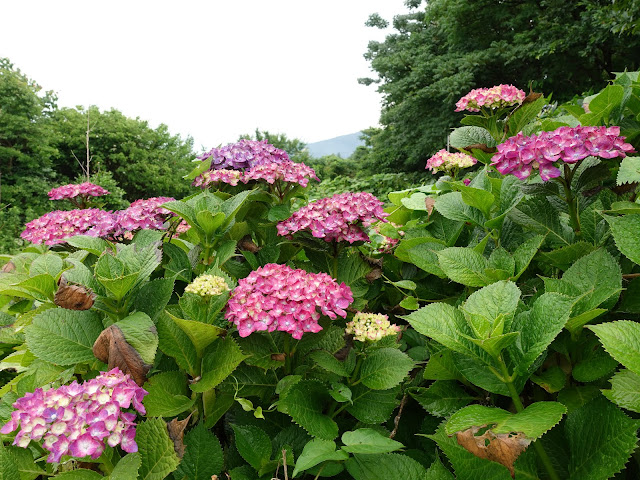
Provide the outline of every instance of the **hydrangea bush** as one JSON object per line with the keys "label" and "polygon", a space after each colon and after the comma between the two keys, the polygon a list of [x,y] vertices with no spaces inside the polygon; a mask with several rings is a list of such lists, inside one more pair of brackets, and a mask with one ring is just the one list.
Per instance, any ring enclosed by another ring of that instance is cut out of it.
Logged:
{"label": "hydrangea bush", "polygon": [[308,202],[316,173],[267,143],[244,141],[209,151],[187,179],[197,187],[186,199],[155,198],[137,201],[121,212],[84,209],[52,213],[28,224],[23,235],[34,244],[15,256],[0,255],[0,474],[12,479],[127,478],[162,479],[416,479],[634,479],[638,477],[639,344],[640,228],[636,190],[640,180],[637,74],[623,74],[593,98],[552,107],[545,96],[503,87],[470,92],[464,107],[480,115],[465,115],[449,139],[450,152],[425,161],[437,179],[389,193],[385,199],[355,190]]}

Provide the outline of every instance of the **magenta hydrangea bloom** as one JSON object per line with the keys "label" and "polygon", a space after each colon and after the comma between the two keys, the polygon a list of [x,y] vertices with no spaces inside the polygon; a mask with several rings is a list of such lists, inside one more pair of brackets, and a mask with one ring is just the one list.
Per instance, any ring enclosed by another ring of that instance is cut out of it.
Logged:
{"label": "magenta hydrangea bloom", "polygon": [[142,199],[134,201],[128,208],[120,211],[114,212],[116,227],[112,233],[113,237],[118,237],[122,236],[128,232],[130,233],[139,230],[144,229],[165,230],[165,223],[171,217],[176,215],[174,213],[162,207],[163,204],[176,199],[170,197],[154,197],[147,199]]}
{"label": "magenta hydrangea bloom", "polygon": [[227,304],[225,318],[236,325],[240,336],[245,337],[256,331],[281,331],[290,333],[294,339],[300,339],[305,332],[318,333],[323,328],[317,323],[322,314],[334,319],[338,316],[346,318],[346,309],[353,301],[352,291],[345,283],[338,284],[335,280],[325,273],[309,273],[301,269],[293,269],[285,265],[268,264],[251,272],[246,278],[239,280],[238,285],[233,291]]}
{"label": "magenta hydrangea bloom", "polygon": [[208,170],[194,179],[192,185],[198,187],[206,188],[213,184],[222,183],[228,184],[233,186],[237,186],[242,176],[242,172],[238,170],[222,169],[217,170]]}
{"label": "magenta hydrangea bloom", "polygon": [[55,188],[48,192],[49,200],[75,199],[77,197],[85,198],[102,196],[110,193],[102,187],[89,182],[85,182],[80,184],[69,184]]}
{"label": "magenta hydrangea bloom", "polygon": [[606,159],[620,157],[625,157],[627,153],[635,152],[633,146],[625,141],[625,137],[620,136],[620,128],[616,126],[612,127],[600,127],[586,126],[568,127],[564,126],[552,131],[530,136],[526,136],[520,133],[497,146],[498,153],[492,157],[492,164],[503,175],[512,174],[522,180],[528,178],[534,169],[539,170],[541,178],[544,182],[561,175],[561,171],[558,167],[558,162],[573,164],[580,161],[589,156],[599,157]]}
{"label": "magenta hydrangea bloom", "polygon": [[470,167],[477,163],[476,159],[467,154],[455,152],[449,152],[444,149],[442,149],[428,159],[425,168],[430,170],[434,173],[441,171],[444,172],[449,172],[455,169],[460,169]]}
{"label": "magenta hydrangea bloom", "polygon": [[302,163],[296,163],[289,160],[286,160],[280,163],[272,163],[257,165],[245,172],[241,179],[243,183],[247,183],[252,180],[263,180],[270,184],[274,184],[277,180],[292,183],[296,183],[304,187],[308,186],[309,179],[313,179],[320,181],[316,174],[314,169]]}
{"label": "magenta hydrangea bloom", "polygon": [[482,107],[493,109],[506,107],[522,103],[526,96],[524,91],[518,89],[512,85],[501,84],[490,88],[486,88],[474,89],[460,99],[456,104],[456,112],[467,110],[473,112],[479,112]]}
{"label": "magenta hydrangea bloom", "polygon": [[199,160],[211,162],[210,170],[227,169],[243,169],[268,163],[279,163],[289,159],[288,154],[283,150],[279,149],[268,143],[266,139],[261,141],[243,139],[238,142],[218,148],[214,148],[207,152],[197,157]]}
{"label": "magenta hydrangea bloom", "polygon": [[26,224],[25,228],[20,237],[35,244],[53,245],[65,242],[67,238],[77,235],[87,235],[95,237],[106,237],[114,227],[114,217],[111,212],[98,209],[78,209],[67,211],[56,211],[50,212]]}
{"label": "magenta hydrangea bloom", "polygon": [[7,434],[20,428],[12,444],[25,448],[33,441],[43,440],[43,447],[50,452],[46,462],[57,463],[65,455],[81,458],[87,456],[96,459],[101,455],[105,447],[105,443],[113,447],[120,445],[125,452],[136,452],[138,448],[135,439],[135,413],[124,411],[131,407],[141,414],[146,414],[142,401],[147,392],[141,388],[127,375],[115,368],[81,384],[76,382],[46,391],[40,388],[18,399],[13,405],[15,409],[11,415],[11,420],[0,429],[0,433]]}
{"label": "magenta hydrangea bloom", "polygon": [[373,195],[366,192],[355,193],[347,192],[313,202],[295,212],[289,219],[277,224],[278,235],[286,236],[302,230],[308,230],[315,238],[322,238],[326,241],[346,241],[350,243],[358,241],[369,242],[369,237],[361,227],[367,227],[379,221],[385,221],[388,214],[384,212],[382,202]]}

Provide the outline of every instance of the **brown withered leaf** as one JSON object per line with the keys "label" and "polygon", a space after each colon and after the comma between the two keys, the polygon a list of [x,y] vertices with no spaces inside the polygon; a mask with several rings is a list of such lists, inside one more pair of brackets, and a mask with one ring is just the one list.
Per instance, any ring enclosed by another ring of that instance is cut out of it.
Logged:
{"label": "brown withered leaf", "polygon": [[88,310],[93,306],[96,295],[90,288],[80,285],[68,285],[66,278],[62,275],[58,283],[59,287],[54,296],[54,303],[62,308],[74,310]]}
{"label": "brown withered leaf", "polygon": [[167,423],[167,428],[170,439],[174,442],[174,449],[178,457],[181,459],[183,458],[185,452],[184,437],[184,431],[190,419],[192,414],[188,414],[190,415],[183,420],[177,420],[177,418],[172,419],[171,421]]}
{"label": "brown withered leaf", "polygon": [[520,454],[525,451],[532,441],[522,433],[500,434],[494,434],[491,430],[487,429],[484,433],[478,435],[479,431],[485,429],[487,425],[479,427],[475,426],[463,431],[456,433],[458,444],[473,454],[477,457],[500,463],[508,468],[513,479],[515,474],[513,464]]}
{"label": "brown withered leaf", "polygon": [[146,376],[152,366],[143,361],[139,354],[126,340],[120,328],[115,325],[111,325],[100,334],[93,346],[93,353],[96,358],[103,362],[108,364],[109,369],[117,367],[123,372],[130,375],[137,385],[142,386],[146,380]]}
{"label": "brown withered leaf", "polygon": [[522,103],[523,105],[529,103],[533,102],[542,96],[542,93],[537,93],[530,90],[529,94],[525,97]]}
{"label": "brown withered leaf", "polygon": [[487,147],[489,146],[483,143],[475,143],[477,144],[472,144],[465,147],[465,150],[469,150],[470,151],[474,149],[478,149],[486,153],[493,153],[497,152],[497,148],[495,147]]}
{"label": "brown withered leaf", "polygon": [[272,361],[284,362],[286,358],[286,354],[284,353],[272,353],[270,357]]}
{"label": "brown withered leaf", "polygon": [[378,267],[376,267],[371,270],[365,275],[365,279],[368,283],[372,283],[376,280],[382,277],[382,268]]}
{"label": "brown withered leaf", "polygon": [[238,242],[238,249],[248,251],[252,253],[257,253],[260,249],[253,241],[251,237],[248,235],[244,237]]}
{"label": "brown withered leaf", "polygon": [[0,272],[5,273],[10,273],[14,271],[15,269],[16,268],[14,263],[10,261],[9,262],[2,266],[2,267],[0,270]]}
{"label": "brown withered leaf", "polygon": [[429,217],[430,217],[433,211],[435,204],[435,199],[432,197],[426,197],[425,200],[425,206],[427,210],[428,216]]}

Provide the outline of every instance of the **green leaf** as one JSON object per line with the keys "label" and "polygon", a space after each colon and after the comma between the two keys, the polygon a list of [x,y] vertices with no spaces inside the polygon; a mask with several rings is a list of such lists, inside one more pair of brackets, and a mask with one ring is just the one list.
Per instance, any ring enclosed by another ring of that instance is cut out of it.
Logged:
{"label": "green leaf", "polygon": [[345,364],[334,357],[333,355],[326,351],[322,350],[318,350],[311,353],[310,358],[318,365],[322,368],[332,373],[334,373],[340,376],[345,377],[349,376],[351,372],[347,368]]}
{"label": "green leaf", "polygon": [[237,341],[244,354],[248,356],[244,362],[248,365],[256,366],[266,370],[267,369],[280,367],[284,365],[284,360],[280,361],[272,359],[272,355],[282,353],[283,349],[283,343],[280,336],[265,332],[254,332],[253,334],[243,338],[237,338]]}
{"label": "green leaf", "polygon": [[640,414],[640,376],[629,370],[624,369],[616,373],[610,380],[612,389],[602,390],[602,392],[607,398],[621,407]]}
{"label": "green leaf", "polygon": [[444,273],[452,280],[467,286],[478,287],[484,286],[490,283],[484,272],[488,265],[487,259],[470,248],[456,247],[451,247],[435,253],[437,254],[440,266]]}
{"label": "green leaf", "polygon": [[200,423],[187,433],[184,438],[184,443],[186,447],[185,453],[175,473],[184,476],[191,480],[209,480],[214,476],[221,473],[223,466],[223,452],[220,443],[214,434],[205,428],[204,423]]}
{"label": "green leaf", "polygon": [[628,183],[633,183],[640,182],[640,157],[625,157],[622,161],[619,168],[617,178],[617,185],[622,185]]}
{"label": "green leaf", "polygon": [[426,478],[426,471],[424,467],[415,460],[407,456],[393,453],[388,454],[370,455],[356,454],[346,462],[346,468],[350,475],[356,480],[378,480],[401,479],[422,480]]}
{"label": "green leaf", "polygon": [[398,404],[397,397],[400,390],[400,386],[387,390],[372,390],[360,384],[352,387],[352,392],[353,404],[347,408],[348,412],[361,422],[368,424],[379,424],[387,421]]}
{"label": "green leaf", "polygon": [[109,480],[132,480],[138,477],[138,471],[141,465],[142,461],[140,454],[141,453],[135,452],[126,455],[119,460],[109,477]]}
{"label": "green leaf", "polygon": [[640,215],[627,215],[618,217],[605,216],[606,221],[609,223],[616,245],[620,252],[635,263],[640,265],[640,238],[637,233],[640,229]]}
{"label": "green leaf", "polygon": [[270,461],[272,449],[271,441],[268,435],[261,429],[255,426],[249,425],[231,425],[235,434],[235,441],[239,454],[256,470],[260,470],[261,467]]}
{"label": "green leaf", "polygon": [[188,256],[186,252],[176,245],[169,243],[164,243],[163,248],[164,254],[169,257],[169,261],[164,265],[165,271],[165,277],[168,278],[174,277],[179,280],[189,283],[191,280],[192,267]]}
{"label": "green leaf", "polygon": [[520,332],[511,332],[506,334],[496,335],[489,338],[479,339],[469,338],[473,343],[480,347],[491,356],[497,359],[502,351],[503,350],[515,342],[518,338]]}
{"label": "green leaf", "polygon": [[439,417],[448,417],[477,398],[470,395],[459,385],[457,381],[445,380],[440,380],[435,382],[427,388],[419,387],[409,389],[408,393],[430,414]]}
{"label": "green leaf", "polygon": [[451,416],[445,425],[445,432],[449,435],[466,430],[474,426],[479,427],[487,425],[491,426],[490,430],[496,434],[508,434],[512,432],[519,432],[533,440],[539,438],[546,432],[558,424],[567,410],[563,404],[556,402],[537,402],[530,405],[522,411],[515,414],[498,408],[479,405],[473,405],[463,408]]}
{"label": "green leaf", "polygon": [[18,468],[14,460],[10,455],[6,447],[0,441],[0,480],[20,480]]}
{"label": "green leaf", "polygon": [[48,302],[52,301],[54,293],[57,287],[55,280],[50,274],[41,274],[26,279],[5,288],[0,288],[0,295],[16,296],[28,298],[33,298],[42,302]]}
{"label": "green leaf", "polygon": [[429,238],[416,238],[412,239],[403,240],[397,245],[395,253],[396,257],[405,262],[412,263],[423,270],[427,272],[443,278],[446,276],[440,267],[436,252],[446,248],[446,246],[439,241]]}
{"label": "green leaf", "polygon": [[423,372],[424,379],[429,380],[462,380],[463,378],[454,363],[452,352],[451,350],[444,348],[442,350],[431,353],[431,354]]}
{"label": "green leaf", "polygon": [[331,398],[323,384],[313,380],[302,380],[288,389],[285,397],[280,399],[279,403],[287,412],[292,417],[293,421],[302,427],[312,436],[327,440],[332,440],[338,436],[338,426],[330,417],[322,413],[324,409],[331,402]]}
{"label": "green leaf", "polygon": [[523,130],[525,126],[537,118],[542,109],[547,103],[546,97],[540,97],[534,101],[521,105],[512,112],[508,118],[508,133],[510,137],[515,135]]}
{"label": "green leaf", "polygon": [[606,123],[612,110],[621,103],[624,95],[624,88],[619,85],[610,84],[592,99],[588,104],[590,113],[586,113],[580,116],[579,120],[582,125],[589,126],[601,125],[604,121]]}
{"label": "green leaf", "polygon": [[182,319],[178,317],[168,314],[172,321],[188,336],[192,343],[194,345],[199,356],[201,356],[206,348],[226,331],[216,326],[198,321]]}
{"label": "green leaf", "polygon": [[479,290],[470,295],[461,308],[466,313],[468,321],[474,330],[478,338],[486,338],[502,334],[504,325],[510,325],[519,302],[521,292],[515,283],[504,281],[494,283]]}
{"label": "green leaf", "polygon": [[522,202],[510,212],[509,218],[517,224],[522,226],[536,233],[546,236],[555,243],[560,244],[570,244],[572,239],[572,233],[564,229],[560,221],[560,216],[556,210],[545,197],[535,196]]}
{"label": "green leaf", "polygon": [[464,222],[469,222],[475,225],[481,225],[484,223],[485,219],[481,211],[466,204],[463,200],[461,192],[452,192],[437,196],[435,203],[435,209],[443,216],[449,219]]}
{"label": "green leaf", "polygon": [[198,382],[191,384],[191,389],[195,392],[204,392],[218,385],[234,371],[237,367],[246,357],[242,352],[236,342],[230,337],[216,340],[212,345],[208,347],[202,361],[202,371],[201,378]]}
{"label": "green leaf", "polygon": [[203,230],[207,238],[211,238],[219,227],[222,225],[225,220],[225,214],[221,212],[218,212],[214,215],[211,211],[204,210],[197,212],[196,217],[199,227]]}
{"label": "green leaf", "polygon": [[545,237],[541,235],[536,235],[518,246],[513,255],[515,263],[515,275],[514,280],[517,280],[525,271],[543,243]]}
{"label": "green leaf", "polygon": [[153,376],[145,383],[144,388],[148,392],[143,401],[148,417],[172,417],[178,415],[192,407],[195,403],[195,399],[190,398],[187,391],[185,374],[177,371],[166,371]]}
{"label": "green leaf", "polygon": [[396,386],[402,382],[414,365],[413,360],[401,351],[395,348],[381,348],[375,350],[364,359],[360,373],[359,381],[366,386],[375,390],[386,390]]}
{"label": "green leaf", "polygon": [[83,235],[78,235],[65,239],[67,243],[72,246],[80,249],[85,250],[97,256],[100,256],[106,250],[111,247],[111,244],[105,240],[100,238]]}
{"label": "green leaf", "polygon": [[161,351],[175,359],[179,367],[189,373],[192,377],[196,375],[198,359],[196,348],[186,334],[165,312],[159,315],[156,325],[158,332],[159,347]]}
{"label": "green leaf", "polygon": [[566,383],[566,373],[558,366],[553,366],[538,375],[532,375],[531,380],[549,393],[554,393],[558,392],[564,388]]}
{"label": "green leaf", "polygon": [[146,313],[136,312],[120,321],[115,324],[120,328],[126,340],[140,355],[143,361],[148,364],[153,364],[158,346],[158,337],[155,325]]}
{"label": "green leaf", "polygon": [[566,246],[547,252],[540,252],[540,259],[564,271],[571,267],[577,260],[595,250],[594,246],[586,242],[578,242],[573,244]]}
{"label": "green leaf", "polygon": [[146,313],[150,318],[154,320],[163,312],[173,293],[174,283],[174,278],[158,278],[146,283],[140,290],[135,299],[134,306],[136,310]]}
{"label": "green leaf", "polygon": [[292,476],[296,477],[299,473],[309,469],[326,461],[343,461],[348,459],[349,455],[342,450],[336,451],[336,445],[334,441],[320,439],[316,438],[311,440],[305,445],[303,450],[296,462]]}
{"label": "green leaf", "polygon": [[455,189],[461,192],[463,202],[472,207],[474,207],[481,211],[487,219],[490,218],[490,211],[495,201],[495,197],[491,192],[477,188],[470,187],[463,184],[456,184]]}
{"label": "green leaf", "polygon": [[489,147],[493,147],[496,146],[496,142],[487,129],[476,126],[464,126],[455,129],[450,133],[449,141],[451,146],[458,149],[463,149],[471,145],[478,144],[485,144]]}
{"label": "green leaf", "polygon": [[29,272],[31,277],[42,274],[47,274],[55,279],[63,271],[63,261],[58,255],[51,253],[47,253],[36,258],[31,264]]}
{"label": "green leaf", "polygon": [[436,459],[429,468],[427,472],[426,480],[455,480],[453,476],[449,470],[443,465],[439,458]]}
{"label": "green leaf", "polygon": [[419,304],[417,299],[415,297],[411,296],[406,296],[399,304],[399,306],[407,310],[416,310],[419,308]]}
{"label": "green leaf", "polygon": [[392,452],[404,448],[403,444],[383,435],[379,431],[369,428],[362,428],[352,431],[348,431],[343,434],[341,438],[343,445],[342,450],[354,454],[380,454]]}
{"label": "green leaf", "polygon": [[348,402],[352,403],[352,393],[350,389],[346,385],[339,383],[332,383],[331,388],[329,392],[333,399],[340,403]]}
{"label": "green leaf", "polygon": [[568,414],[565,423],[565,431],[571,454],[569,461],[570,480],[598,480],[610,478],[623,468],[637,444],[638,439],[636,433],[640,422],[629,418],[619,409],[603,397],[599,397],[580,408]]}
{"label": "green leaf", "polygon": [[32,324],[24,328],[28,349],[37,357],[57,365],[72,365],[83,362],[90,362],[95,360],[92,350],[93,345],[104,328],[96,312],[90,310],[78,311],[57,308],[47,310],[34,317]]}
{"label": "green leaf", "polygon": [[588,326],[598,337],[606,350],[612,357],[636,374],[640,374],[640,324],[633,321],[621,320],[603,324]]}
{"label": "green leaf", "polygon": [[415,330],[422,334],[432,338],[449,349],[470,356],[475,356],[475,352],[470,346],[468,340],[463,337],[461,333],[471,333],[468,327],[464,316],[462,312],[456,308],[444,303],[432,303],[404,317]]}
{"label": "green leaf", "polygon": [[136,429],[136,440],[142,459],[138,478],[142,480],[162,480],[170,473],[176,469],[180,461],[175,453],[173,441],[169,437],[166,424],[161,418],[151,418],[139,424]]}
{"label": "green leaf", "polygon": [[575,363],[572,369],[571,374],[576,381],[584,383],[591,382],[611,374],[619,365],[617,361],[608,354],[595,336],[588,331],[587,338],[581,337],[579,347],[572,352],[572,359]]}
{"label": "green leaf", "polygon": [[84,469],[77,469],[75,470],[69,471],[58,474],[52,479],[67,480],[100,480],[105,478],[97,472],[92,470]]}

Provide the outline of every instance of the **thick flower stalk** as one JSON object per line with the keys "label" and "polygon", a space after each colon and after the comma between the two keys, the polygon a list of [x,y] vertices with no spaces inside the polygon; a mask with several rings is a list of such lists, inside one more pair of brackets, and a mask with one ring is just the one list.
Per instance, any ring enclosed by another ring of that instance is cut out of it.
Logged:
{"label": "thick flower stalk", "polygon": [[135,439],[135,423],[136,413],[123,411],[132,407],[141,414],[146,413],[142,401],[147,392],[141,388],[127,375],[115,368],[81,384],[75,383],[44,391],[41,387],[19,399],[12,405],[15,409],[11,415],[11,420],[0,429],[0,433],[7,434],[19,428],[13,444],[26,449],[30,442],[43,440],[43,447],[50,452],[46,462],[52,463],[59,462],[62,456],[69,455],[79,458],[87,456],[96,459],[101,455],[106,445],[113,447],[120,445],[125,452],[136,452],[138,448]]}
{"label": "thick flower stalk", "polygon": [[359,241],[369,242],[369,237],[361,227],[368,227],[379,221],[385,221],[388,214],[384,212],[382,202],[373,195],[366,192],[355,193],[347,192],[313,202],[295,212],[289,219],[277,224],[278,235],[287,236],[299,231],[305,230],[310,231],[314,237],[323,239],[328,242],[335,241],[339,242],[344,241],[351,243]]}
{"label": "thick flower stalk", "polygon": [[346,317],[346,309],[353,300],[352,292],[345,283],[339,284],[328,275],[323,273],[309,273],[301,269],[293,269],[285,265],[267,264],[240,280],[238,285],[233,291],[227,305],[225,318],[236,325],[240,336],[245,337],[256,331],[281,331],[289,333],[295,339],[301,339],[305,332],[318,333],[323,328],[317,323],[322,314],[334,319],[338,316]]}
{"label": "thick flower stalk", "polygon": [[372,342],[377,341],[386,336],[395,335],[401,331],[400,327],[389,322],[387,315],[379,314],[357,312],[352,321],[347,323],[345,332],[354,336],[354,339],[361,342]]}
{"label": "thick flower stalk", "polygon": [[76,235],[87,235],[95,237],[107,237],[114,228],[115,220],[111,212],[98,209],[77,209],[69,211],[53,211],[29,222],[25,226],[25,230],[21,233],[20,237],[35,244],[44,243],[48,245],[63,243],[69,238]]}
{"label": "thick flower stalk", "polygon": [[259,141],[243,139],[236,143],[231,144],[218,148],[214,148],[207,152],[197,157],[200,161],[211,161],[210,170],[227,169],[244,169],[259,165],[270,163],[279,163],[289,159],[288,154],[283,150],[277,148],[269,143],[265,140]]}
{"label": "thick flower stalk", "polygon": [[445,172],[450,173],[457,170],[470,167],[477,163],[476,159],[467,154],[454,152],[449,152],[444,149],[442,149],[428,159],[425,168],[430,170],[434,173],[439,172]]}
{"label": "thick flower stalk", "polygon": [[492,164],[503,175],[512,174],[522,180],[528,178],[534,169],[539,170],[541,179],[546,181],[560,176],[562,172],[558,167],[561,163],[574,164],[589,156],[607,159],[619,157],[625,157],[627,153],[634,152],[633,146],[625,141],[625,137],[620,136],[620,127],[607,127],[578,126],[576,127],[561,127],[553,131],[525,137],[522,133],[508,139],[497,147],[498,153],[492,157]]}
{"label": "thick flower stalk", "polygon": [[223,293],[230,290],[224,278],[207,274],[204,274],[199,276],[185,288],[184,292],[192,293],[204,297],[209,297],[221,295]]}
{"label": "thick flower stalk", "polygon": [[50,200],[59,200],[68,199],[75,203],[78,203],[77,197],[80,197],[80,201],[83,202],[90,197],[104,196],[110,193],[102,187],[89,182],[85,182],[80,184],[70,184],[58,187],[51,190],[48,193]]}
{"label": "thick flower stalk", "polygon": [[290,183],[296,183],[303,187],[307,186],[310,178],[319,181],[314,169],[302,163],[297,163],[287,160],[280,163],[272,163],[257,165],[245,172],[241,179],[243,183],[247,183],[252,180],[262,180],[273,185],[276,181],[280,181]]}
{"label": "thick flower stalk", "polygon": [[473,89],[456,103],[456,112],[467,110],[473,112],[479,112],[481,108],[496,109],[509,107],[523,102],[526,96],[524,91],[518,89],[512,85],[501,84],[490,88]]}

